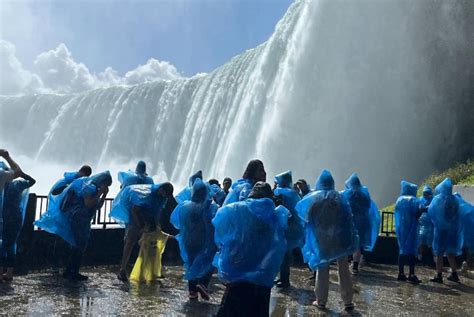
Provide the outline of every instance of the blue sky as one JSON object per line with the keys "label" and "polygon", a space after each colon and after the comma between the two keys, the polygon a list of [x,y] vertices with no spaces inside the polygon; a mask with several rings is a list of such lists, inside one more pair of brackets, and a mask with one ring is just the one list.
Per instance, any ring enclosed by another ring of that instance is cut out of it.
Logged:
{"label": "blue sky", "polygon": [[5,1],[1,0],[1,18],[0,38],[13,44],[16,49],[16,55],[25,68],[30,68],[38,54],[55,48],[61,43],[65,44],[71,53],[75,61],[85,64],[91,72],[100,72],[110,66],[121,74],[142,64],[146,63],[149,58],[168,61],[176,66],[179,72],[186,76],[201,72],[209,72],[227,61],[234,56],[265,41],[272,33],[276,25],[288,8],[293,0],[220,0],[112,1],[108,0],[92,1]]}

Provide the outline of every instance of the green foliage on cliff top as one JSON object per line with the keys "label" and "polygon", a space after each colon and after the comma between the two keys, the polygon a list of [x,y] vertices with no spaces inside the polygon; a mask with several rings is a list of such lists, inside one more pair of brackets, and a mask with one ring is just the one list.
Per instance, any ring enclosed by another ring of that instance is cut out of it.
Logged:
{"label": "green foliage on cliff top", "polygon": [[[474,159],[471,159],[464,163],[457,163],[454,167],[450,168],[445,171],[438,173],[433,174],[423,181],[419,187],[418,196],[422,196],[423,185],[427,184],[434,189],[438,184],[446,178],[449,177],[455,185],[474,185]],[[396,205],[392,204],[381,209],[380,211],[393,212]]]}

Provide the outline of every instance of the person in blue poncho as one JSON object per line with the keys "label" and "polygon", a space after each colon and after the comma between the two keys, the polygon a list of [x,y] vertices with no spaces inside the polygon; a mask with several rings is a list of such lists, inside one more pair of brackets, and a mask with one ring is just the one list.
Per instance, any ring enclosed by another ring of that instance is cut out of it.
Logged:
{"label": "person in blue poncho", "polygon": [[249,194],[247,200],[229,204],[219,209],[212,222],[215,228],[215,242],[220,249],[216,264],[221,279],[226,286],[218,316],[269,316],[269,306],[271,291],[275,277],[279,269],[286,250],[285,231],[287,227],[289,211],[282,206],[276,207],[272,200],[273,193],[269,184],[262,182],[257,182]]}
{"label": "person in blue poncho", "polygon": [[189,299],[197,299],[199,293],[204,300],[209,300],[210,298],[207,288],[213,272],[213,268],[212,263],[217,250],[214,240],[214,228],[211,222],[216,213],[218,206],[209,198],[208,188],[202,180],[198,179],[193,183],[191,200],[179,204],[172,213],[170,221],[181,232],[175,237],[178,241],[185,268],[185,273],[184,278],[188,281]]}
{"label": "person in blue poncho", "polygon": [[59,236],[71,246],[71,251],[66,269],[63,274],[63,277],[70,280],[79,281],[86,280],[88,277],[79,273],[82,259],[90,237],[91,225],[92,219],[96,213],[102,206],[105,200],[109,187],[112,183],[112,179],[109,170],[89,177],[82,177],[75,180],[57,197],[50,204],[46,213],[42,215],[41,219],[35,222],[35,225],[44,230]]}
{"label": "person in blue poncho", "polygon": [[336,260],[338,265],[339,280],[341,295],[346,311],[350,312],[354,311],[352,282],[347,257],[355,251],[359,243],[356,229],[354,225],[351,209],[349,204],[341,194],[335,190],[334,179],[329,171],[323,170],[318,178],[314,191],[304,197],[296,206],[299,217],[305,222],[305,244],[302,250],[304,259],[313,271],[317,270],[315,286],[316,300],[313,304],[322,310],[326,309],[329,285],[329,264]]}
{"label": "person in blue poncho", "polygon": [[419,253],[421,257],[421,262],[425,265],[433,265],[433,255],[431,249],[432,244],[433,240],[433,234],[434,228],[433,223],[429,216],[427,212],[430,204],[433,198],[433,189],[426,184],[423,189],[422,196],[419,201],[419,207],[422,213],[419,219]]}
{"label": "person in blue poncho", "polygon": [[[418,186],[403,180],[401,182],[401,192],[400,196],[396,201],[394,214],[395,222],[395,227],[399,249],[399,257],[398,261],[399,267],[399,274],[396,280],[403,281],[408,281],[414,284],[422,283],[415,274],[415,262],[418,246],[418,220],[421,215],[421,210],[419,207],[419,202],[416,197]],[[409,266],[409,276],[407,278],[404,272],[404,267],[407,263]]]}
{"label": "person in blue poncho", "polygon": [[290,268],[292,257],[292,253],[293,249],[304,246],[304,223],[298,216],[295,208],[297,203],[301,200],[300,196],[293,188],[291,171],[287,171],[276,176],[275,179],[277,186],[274,190],[274,195],[280,199],[282,205],[290,211],[290,216],[288,220],[288,228],[285,234],[287,242],[287,250],[284,259],[280,268],[280,275],[275,285],[279,288],[288,288],[290,285]]}
{"label": "person in blue poncho", "polygon": [[212,196],[212,200],[220,207],[223,203],[226,197],[227,196],[225,192],[221,187],[217,179],[210,179],[208,182],[210,188],[209,191],[211,191],[210,194]]}
{"label": "person in blue poncho", "polygon": [[223,184],[223,190],[226,196],[229,194],[232,184],[232,179],[228,177],[226,177],[225,179],[224,177]]}
{"label": "person in blue poncho", "polygon": [[345,189],[342,193],[345,199],[349,202],[351,209],[355,226],[359,236],[359,245],[353,255],[352,272],[354,274],[358,274],[359,270],[359,265],[363,250],[372,251],[373,248],[377,239],[380,227],[380,215],[375,203],[371,200],[368,188],[362,185],[358,176],[355,172],[345,182]]}
{"label": "person in blue poncho", "polygon": [[311,189],[309,185],[305,179],[299,179],[296,183],[297,188],[298,188],[300,196],[303,197],[307,195],[307,194],[311,192]]}
{"label": "person in blue poncho", "polygon": [[[84,165],[77,171],[69,172],[65,172],[62,178],[55,183],[50,190],[48,196],[48,205],[53,205],[56,198],[75,180],[82,177],[89,177],[92,173],[92,168],[88,165]],[[56,254],[57,246],[60,241],[60,237],[55,236],[53,245],[52,246],[52,262],[53,270],[57,272],[59,267],[58,258],[59,258]]]}
{"label": "person in blue poncho", "polygon": [[[134,185],[130,185],[121,190],[115,199],[109,216],[118,222],[126,225],[124,240],[124,244],[120,270],[117,276],[118,279],[124,282],[128,281],[126,270],[133,248],[143,234],[144,228],[148,218],[152,218],[157,227],[160,223],[161,212],[166,205],[168,200],[172,198],[173,192],[173,187],[171,183],[165,183],[150,185],[151,184]],[[159,227],[157,231],[162,230]]]}
{"label": "person in blue poncho", "polygon": [[90,166],[86,165],[84,165],[76,172],[66,172],[64,173],[64,177],[56,182],[51,189],[49,195],[49,199],[51,199],[51,196],[56,196],[62,193],[66,187],[70,184],[76,179],[83,177],[88,177],[92,174],[92,170]]}
{"label": "person in blue poncho", "polygon": [[263,162],[257,159],[255,160],[251,160],[248,164],[242,178],[232,185],[232,189],[227,196],[222,206],[235,202],[241,201],[246,199],[255,184],[260,181],[262,182],[266,182],[266,174]]}
{"label": "person in blue poncho", "polygon": [[[13,180],[5,184],[3,206],[3,224],[2,243],[0,249],[0,281],[1,281],[4,268],[6,268],[6,271],[3,280],[12,282],[16,256],[16,242],[19,236],[22,227],[28,199],[28,188],[32,187],[36,182],[32,177],[22,172],[21,173],[20,177]],[[2,166],[4,162],[0,162],[0,168],[5,169],[6,165]]]}
{"label": "person in blue poncho", "polygon": [[120,186],[121,189],[128,186],[132,185],[141,184],[154,184],[153,180],[146,172],[146,163],[143,161],[138,161],[135,171],[119,172],[118,175],[118,179],[121,185]]}
{"label": "person in blue poncho", "polygon": [[462,254],[463,238],[463,229],[462,218],[459,199],[452,194],[452,184],[451,179],[447,178],[435,187],[435,191],[437,194],[433,199],[428,209],[428,215],[432,220],[434,227],[433,242],[432,246],[434,255],[436,256],[436,265],[437,275],[429,281],[439,283],[443,283],[442,271],[443,265],[443,256],[447,256],[452,271],[447,280],[459,283],[459,278],[457,272],[457,266],[455,257]]}
{"label": "person in blue poncho", "polygon": [[178,203],[178,204],[183,202],[186,201],[191,200],[191,197],[192,187],[196,179],[200,179],[203,180],[203,175],[201,170],[200,170],[195,173],[189,177],[188,181],[188,185],[179,192],[175,197],[175,198]]}
{"label": "person in blue poncho", "polygon": [[467,271],[469,267],[472,267],[474,262],[474,206],[465,200],[463,198],[457,191],[454,195],[455,195],[459,202],[459,208],[462,219],[461,221],[463,226],[463,248],[466,253],[465,260],[462,265],[462,271]]}

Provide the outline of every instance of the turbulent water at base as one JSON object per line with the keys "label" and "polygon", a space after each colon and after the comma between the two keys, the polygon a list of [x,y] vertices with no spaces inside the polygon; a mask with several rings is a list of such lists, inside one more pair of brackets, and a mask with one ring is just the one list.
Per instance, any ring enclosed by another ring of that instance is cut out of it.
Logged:
{"label": "turbulent water at base", "polygon": [[306,177],[312,184],[321,168],[332,169],[339,187],[352,171],[358,172],[380,203],[388,203],[397,195],[400,178],[418,181],[432,172],[474,155],[473,111],[474,89],[474,1],[364,1],[295,1],[290,7],[267,42],[234,58],[208,75],[172,81],[163,81],[128,87],[116,87],[85,92],[77,95],[42,95],[15,97],[0,97],[0,144],[42,163],[59,162],[73,166],[85,162],[104,167],[110,162],[130,162],[136,159],[146,159],[151,166],[150,172],[182,184],[193,171],[203,168],[205,177],[240,177],[247,161],[257,157],[263,159],[269,176],[291,168],[295,177]]}

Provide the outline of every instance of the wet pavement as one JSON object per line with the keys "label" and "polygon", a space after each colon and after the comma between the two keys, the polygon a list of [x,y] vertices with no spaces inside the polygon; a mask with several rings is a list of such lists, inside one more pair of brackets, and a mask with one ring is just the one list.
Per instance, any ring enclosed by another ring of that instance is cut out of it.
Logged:
{"label": "wet pavement", "polygon": [[[18,277],[11,283],[0,284],[0,314],[17,315],[41,315],[62,314],[85,315],[151,315],[174,316],[213,316],[217,311],[224,288],[215,277],[211,283],[212,299],[208,302],[190,302],[187,297],[186,283],[182,279],[182,267],[166,267],[164,273],[167,277],[160,282],[148,285],[132,283],[128,285],[122,283],[117,280],[114,273],[116,268],[102,267],[85,269],[86,274],[90,276],[90,281],[74,283],[66,281],[59,276],[48,273],[37,273]],[[426,282],[434,275],[433,270],[426,268],[417,268],[417,274],[425,282],[418,286],[396,281],[397,267],[387,265],[367,265],[361,269],[360,275],[354,276],[356,315],[391,316],[396,315],[419,316],[474,316],[474,280],[465,277],[461,277],[462,284],[447,282],[443,285]],[[341,314],[342,304],[339,296],[336,270],[332,268],[328,311],[320,312],[311,304],[314,299],[313,283],[307,280],[311,274],[308,270],[300,268],[292,268],[292,288],[282,291],[274,289],[272,293],[271,316],[335,316]]]}

